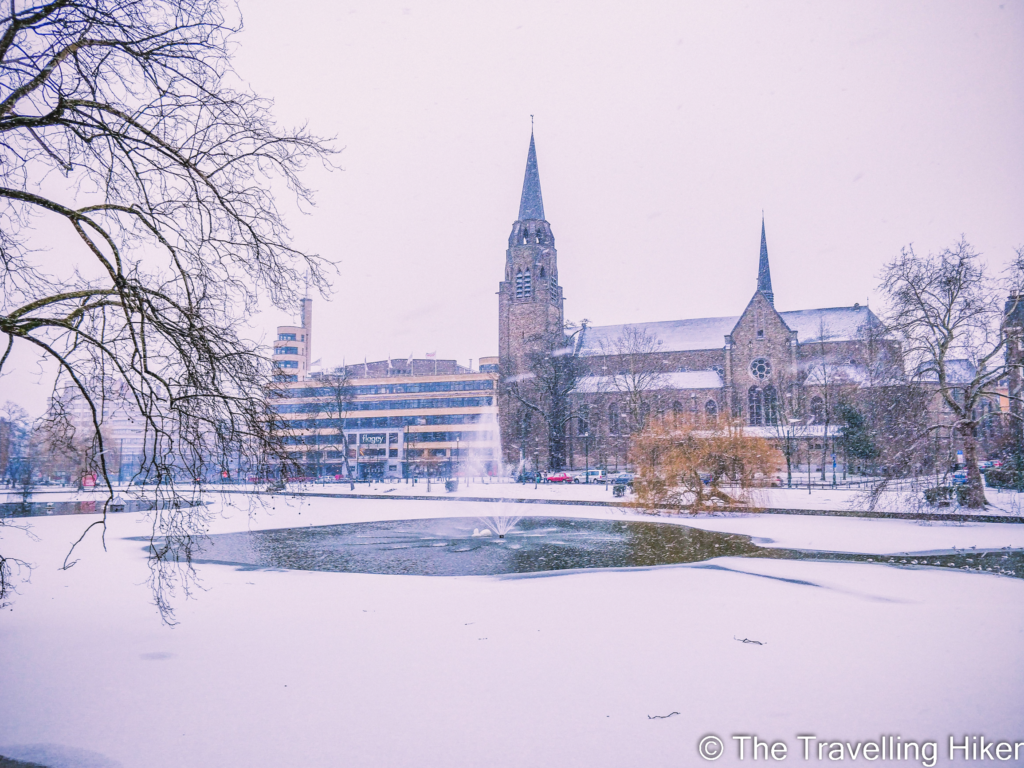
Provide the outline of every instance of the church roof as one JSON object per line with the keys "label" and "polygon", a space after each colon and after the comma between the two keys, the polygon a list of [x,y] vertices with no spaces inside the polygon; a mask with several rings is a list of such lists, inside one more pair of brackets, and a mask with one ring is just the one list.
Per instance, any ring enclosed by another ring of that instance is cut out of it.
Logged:
{"label": "church roof", "polygon": [[[720,388],[724,385],[721,376],[715,371],[700,371],[670,372],[659,375],[645,388],[649,391],[664,390],[713,389]],[[581,379],[577,384],[574,391],[581,394],[596,393],[606,393],[626,390],[626,382],[617,385],[614,376],[589,376]]]}
{"label": "church roof", "polygon": [[[720,349],[725,346],[725,336],[732,332],[739,320],[740,316],[732,316],[627,324],[662,342],[657,350],[667,352]],[[825,341],[854,341],[868,321],[879,322],[865,305],[850,307],[826,308],[781,312],[780,316],[790,329],[797,332],[800,344],[819,340],[823,328]],[[580,356],[598,356],[616,354],[616,344],[627,325],[588,326],[584,333],[579,352]]]}
{"label": "church roof", "polygon": [[739,319],[738,315],[733,317],[705,318],[605,326],[588,326],[584,333],[580,352],[581,356],[598,356],[616,354],[616,344],[626,327],[635,328],[644,332],[651,337],[662,342],[658,349],[662,351],[680,351],[714,349],[722,348],[725,343],[725,336],[730,333]]}
{"label": "church roof", "polygon": [[529,220],[545,220],[541,190],[534,137],[531,131],[531,135],[518,220],[522,221]]}
{"label": "church roof", "polygon": [[849,341],[856,340],[864,327],[872,323],[880,326],[880,322],[866,306],[856,305],[849,307],[824,308],[781,312],[781,317],[790,329],[798,333],[798,339],[801,344],[813,341]]}

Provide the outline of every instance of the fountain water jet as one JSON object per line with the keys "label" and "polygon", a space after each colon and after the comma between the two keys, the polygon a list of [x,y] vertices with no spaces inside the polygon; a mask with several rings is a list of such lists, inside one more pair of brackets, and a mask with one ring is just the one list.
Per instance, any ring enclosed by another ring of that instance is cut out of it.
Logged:
{"label": "fountain water jet", "polygon": [[505,538],[505,534],[512,530],[523,516],[492,516],[490,517],[483,517],[479,518],[484,525],[494,531],[501,539]]}

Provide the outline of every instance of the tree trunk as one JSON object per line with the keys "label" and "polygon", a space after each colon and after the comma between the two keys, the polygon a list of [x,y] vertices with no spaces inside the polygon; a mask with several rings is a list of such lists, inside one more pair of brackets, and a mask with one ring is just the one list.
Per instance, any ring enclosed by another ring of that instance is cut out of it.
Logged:
{"label": "tree trunk", "polygon": [[560,469],[565,465],[566,444],[564,424],[556,424],[549,425],[548,445],[549,457],[549,469],[553,471]]}
{"label": "tree trunk", "polygon": [[982,479],[977,460],[977,424],[973,422],[963,423],[961,431],[963,439],[965,467],[967,478],[966,488],[967,492],[964,506],[974,509],[982,508],[986,505],[986,501]]}
{"label": "tree trunk", "polygon": [[824,426],[824,431],[822,439],[822,452],[821,475],[821,481],[826,482],[826,468],[828,456],[828,432],[830,424],[829,417],[826,415]]}

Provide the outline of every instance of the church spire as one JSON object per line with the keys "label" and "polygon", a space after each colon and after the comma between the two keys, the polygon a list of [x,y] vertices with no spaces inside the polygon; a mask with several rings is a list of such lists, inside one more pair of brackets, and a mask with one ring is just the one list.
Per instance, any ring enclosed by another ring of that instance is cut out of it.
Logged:
{"label": "church spire", "polygon": [[531,136],[518,220],[522,221],[529,220],[545,220],[533,131],[531,129]]}
{"label": "church spire", "polygon": [[762,216],[762,227],[757,290],[766,296],[768,301],[774,306],[774,297],[771,280],[766,240],[764,219]]}

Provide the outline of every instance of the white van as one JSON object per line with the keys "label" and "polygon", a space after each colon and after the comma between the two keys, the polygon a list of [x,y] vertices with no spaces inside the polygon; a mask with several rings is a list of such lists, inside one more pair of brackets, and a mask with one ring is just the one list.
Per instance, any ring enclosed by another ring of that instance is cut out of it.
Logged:
{"label": "white van", "polygon": [[605,470],[601,469],[591,469],[580,472],[580,482],[583,483],[588,482],[592,484],[595,483],[603,483],[607,482],[607,474]]}

